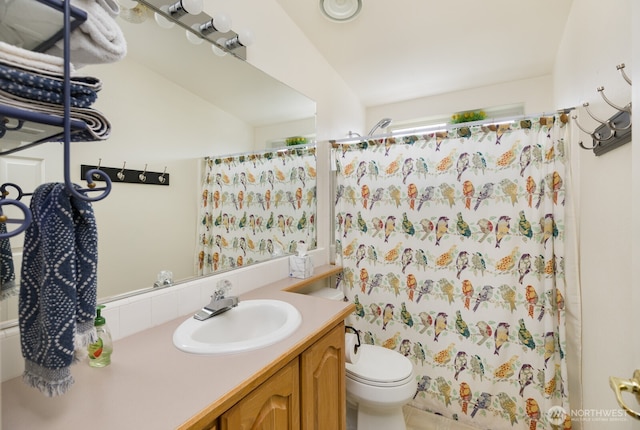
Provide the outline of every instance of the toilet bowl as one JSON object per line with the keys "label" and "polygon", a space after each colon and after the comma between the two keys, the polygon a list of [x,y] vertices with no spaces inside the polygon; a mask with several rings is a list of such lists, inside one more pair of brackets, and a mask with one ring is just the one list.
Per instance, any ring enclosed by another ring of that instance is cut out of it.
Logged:
{"label": "toilet bowl", "polygon": [[408,358],[393,350],[378,346],[364,344],[359,347],[358,360],[354,363],[346,363],[346,384],[347,400],[357,411],[357,430],[406,430],[402,407],[411,400],[417,390],[417,383],[414,377],[413,364]]}
{"label": "toilet bowl", "polygon": [[[416,395],[417,387],[412,363],[408,358],[396,351],[379,346],[363,344],[359,346],[357,361],[353,363],[346,363],[346,391],[349,410],[356,409],[357,423],[357,430],[406,430],[406,426],[402,408]],[[345,296],[342,290],[338,288],[320,288],[307,294],[334,300],[343,300]]]}

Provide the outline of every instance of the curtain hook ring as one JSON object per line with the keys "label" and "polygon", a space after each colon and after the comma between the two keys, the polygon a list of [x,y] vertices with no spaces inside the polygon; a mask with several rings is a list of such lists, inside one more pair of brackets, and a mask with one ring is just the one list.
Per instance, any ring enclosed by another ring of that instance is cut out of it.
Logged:
{"label": "curtain hook ring", "polygon": [[117,178],[122,181],[124,181],[125,177],[125,170],[126,162],[127,161],[123,162],[123,166],[121,170],[117,173]]}
{"label": "curtain hook ring", "polygon": [[166,180],[165,176],[166,174],[167,166],[165,166],[164,169],[163,174],[158,177],[158,181],[163,184],[164,184]]}
{"label": "curtain hook ring", "polygon": [[138,177],[141,182],[146,182],[146,173],[148,164],[145,164],[145,167],[142,173],[140,173]]}

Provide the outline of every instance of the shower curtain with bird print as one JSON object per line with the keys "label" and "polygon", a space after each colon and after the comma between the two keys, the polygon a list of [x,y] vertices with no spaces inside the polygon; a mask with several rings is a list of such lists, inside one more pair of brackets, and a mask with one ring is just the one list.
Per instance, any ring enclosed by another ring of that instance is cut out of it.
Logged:
{"label": "shower curtain with bird print", "polygon": [[504,429],[532,429],[571,428],[566,377],[564,245],[565,141],[568,128],[566,115],[534,118],[495,126],[474,125],[423,135],[364,142],[358,145],[334,145],[337,166],[336,213],[336,245],[344,270],[337,283],[357,308],[347,322],[356,328],[365,342],[391,348],[413,360],[417,388],[410,406],[437,413],[479,428]]}
{"label": "shower curtain with bird print", "polygon": [[310,248],[315,247],[316,180],[316,147],[290,148],[251,154],[204,159],[199,210],[197,263],[197,274],[202,275],[238,267],[296,251],[299,242],[304,242]]}

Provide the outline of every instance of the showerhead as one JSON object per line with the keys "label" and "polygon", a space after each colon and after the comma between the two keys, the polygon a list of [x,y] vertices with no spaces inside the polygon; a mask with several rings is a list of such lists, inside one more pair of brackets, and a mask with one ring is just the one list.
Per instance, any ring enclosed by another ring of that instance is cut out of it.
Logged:
{"label": "showerhead", "polygon": [[367,135],[367,137],[372,136],[375,131],[379,128],[385,128],[392,122],[391,118],[383,118],[371,129]]}

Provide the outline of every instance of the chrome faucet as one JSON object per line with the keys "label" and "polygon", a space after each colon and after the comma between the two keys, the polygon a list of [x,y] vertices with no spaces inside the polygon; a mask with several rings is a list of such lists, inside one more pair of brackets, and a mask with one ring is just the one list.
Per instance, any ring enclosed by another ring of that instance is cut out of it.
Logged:
{"label": "chrome faucet", "polygon": [[217,287],[214,293],[211,297],[210,303],[195,314],[194,318],[198,320],[203,321],[227,311],[238,305],[239,300],[237,296],[232,296],[226,297],[226,294],[231,290],[231,285],[228,280],[225,280],[218,282]]}

